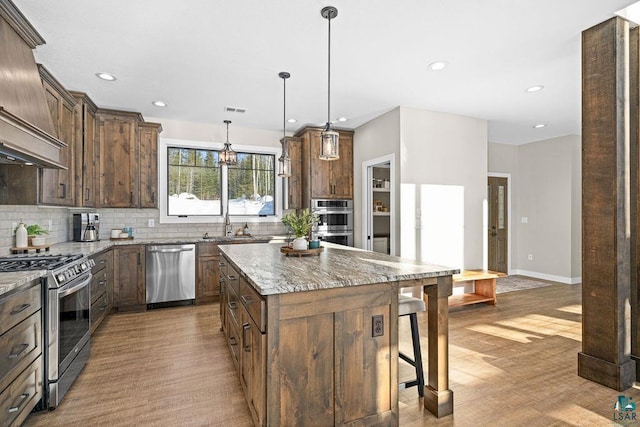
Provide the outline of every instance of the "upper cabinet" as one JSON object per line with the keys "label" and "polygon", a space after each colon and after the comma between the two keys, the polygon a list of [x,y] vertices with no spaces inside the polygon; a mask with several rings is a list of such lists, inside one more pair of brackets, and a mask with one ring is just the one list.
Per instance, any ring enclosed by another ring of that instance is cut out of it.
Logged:
{"label": "upper cabinet", "polygon": [[74,177],[75,183],[74,187],[75,205],[81,207],[96,207],[97,186],[96,179],[96,167],[98,150],[97,141],[96,113],[97,107],[93,102],[84,92],[71,92],[78,103],[75,110],[75,124]]}
{"label": "upper cabinet", "polygon": [[154,123],[143,122],[138,124],[139,136],[138,134],[139,148],[140,207],[143,208],[155,208],[158,204],[157,200],[158,194],[158,172],[157,168],[158,162],[158,137],[162,129],[160,124]]}
{"label": "upper cabinet", "polygon": [[57,137],[68,145],[60,150],[60,163],[68,169],[41,169],[40,203],[49,205],[74,206],[74,164],[75,134],[74,130],[75,122],[75,107],[77,103],[75,99],[43,66],[38,65],[47,102]]}
{"label": "upper cabinet", "polygon": [[301,179],[302,197],[301,206],[290,206],[290,208],[309,208],[311,199],[353,199],[353,131],[336,130],[339,134],[339,159],[331,161],[322,160],[319,158],[321,149],[321,128],[314,128],[306,127],[296,133],[296,137],[301,137]]}
{"label": "upper cabinet", "polygon": [[145,123],[141,115],[137,113],[99,109],[96,114],[98,123],[99,157],[98,163],[99,207],[157,207],[157,139],[162,127],[158,124]]}

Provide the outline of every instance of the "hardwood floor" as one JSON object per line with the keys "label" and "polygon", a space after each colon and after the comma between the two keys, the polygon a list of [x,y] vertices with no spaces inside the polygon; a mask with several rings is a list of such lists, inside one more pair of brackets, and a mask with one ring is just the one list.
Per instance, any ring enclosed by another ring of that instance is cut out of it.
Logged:
{"label": "hardwood floor", "polygon": [[[454,415],[437,419],[424,410],[415,387],[400,392],[400,426],[433,425],[456,426],[591,426],[613,425],[613,407],[619,395],[631,396],[634,402],[640,401],[640,390],[633,388],[621,393],[577,377],[577,354],[581,348],[580,285],[555,285],[547,287],[501,294],[497,306],[477,305],[452,310],[450,314],[450,387],[454,392]],[[108,317],[93,338],[91,360],[57,410],[32,413],[26,421],[25,426],[99,425],[120,426],[203,426],[208,425],[251,426],[251,418],[228,350],[220,332],[217,304],[161,309],[133,314],[119,314]],[[409,324],[401,318],[400,328],[401,348],[410,353]],[[424,348],[426,353],[426,314],[419,319]],[[400,375],[412,376],[412,368],[401,362]]]}

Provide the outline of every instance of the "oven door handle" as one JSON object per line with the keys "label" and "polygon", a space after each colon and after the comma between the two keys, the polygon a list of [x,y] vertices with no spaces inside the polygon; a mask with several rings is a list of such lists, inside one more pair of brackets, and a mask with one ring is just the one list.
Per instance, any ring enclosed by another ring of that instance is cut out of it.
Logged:
{"label": "oven door handle", "polygon": [[62,297],[66,296],[74,292],[75,292],[83,287],[88,286],[92,278],[92,275],[88,275],[86,279],[85,279],[81,282],[71,287],[67,288],[63,287],[64,288],[59,289],[57,293],[59,298]]}

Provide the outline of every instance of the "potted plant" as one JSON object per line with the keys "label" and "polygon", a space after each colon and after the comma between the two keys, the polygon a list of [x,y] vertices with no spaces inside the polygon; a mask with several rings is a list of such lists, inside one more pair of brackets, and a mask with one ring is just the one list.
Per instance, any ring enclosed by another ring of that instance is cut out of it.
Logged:
{"label": "potted plant", "polygon": [[41,235],[45,234],[49,234],[49,231],[43,228],[37,224],[34,224],[26,226],[29,243],[29,246],[43,246],[45,243],[45,238]]}
{"label": "potted plant", "polygon": [[308,245],[307,238],[310,234],[312,227],[317,223],[318,219],[317,215],[312,214],[307,208],[297,213],[290,213],[284,216],[282,219],[283,224],[289,227],[291,231],[296,237],[293,242],[292,248],[295,250],[306,250]]}

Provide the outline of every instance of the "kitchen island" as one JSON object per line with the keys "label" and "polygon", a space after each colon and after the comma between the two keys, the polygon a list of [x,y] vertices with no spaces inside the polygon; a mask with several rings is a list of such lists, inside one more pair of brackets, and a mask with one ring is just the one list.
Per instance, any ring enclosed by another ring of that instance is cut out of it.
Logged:
{"label": "kitchen island", "polygon": [[317,256],[287,257],[280,252],[281,243],[247,245],[221,245],[222,324],[255,425],[398,425],[398,292],[400,288],[421,286],[428,297],[428,373],[423,406],[439,418],[453,413],[453,394],[448,385],[448,297],[452,291],[452,276],[457,270],[343,246],[324,243],[324,251]]}

